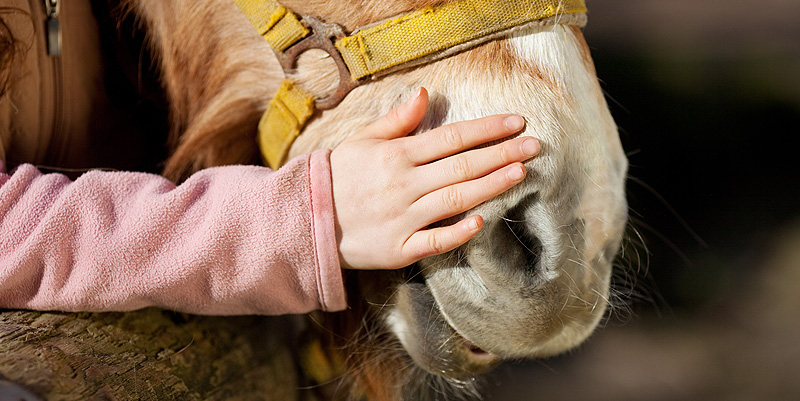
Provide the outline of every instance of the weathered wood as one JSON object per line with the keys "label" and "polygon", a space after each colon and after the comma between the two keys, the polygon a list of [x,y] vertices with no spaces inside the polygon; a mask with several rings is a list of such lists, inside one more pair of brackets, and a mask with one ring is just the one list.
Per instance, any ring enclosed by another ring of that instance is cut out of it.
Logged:
{"label": "weathered wood", "polygon": [[0,313],[0,375],[47,400],[297,400],[298,376],[291,350],[292,320],[287,317],[201,317],[154,309],[125,313],[48,313],[25,311],[7,311]]}

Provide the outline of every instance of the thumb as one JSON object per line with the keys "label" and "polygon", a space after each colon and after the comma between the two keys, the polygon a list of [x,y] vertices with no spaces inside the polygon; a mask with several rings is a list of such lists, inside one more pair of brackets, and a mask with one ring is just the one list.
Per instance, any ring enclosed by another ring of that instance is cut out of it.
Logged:
{"label": "thumb", "polygon": [[412,132],[421,122],[426,113],[428,102],[428,91],[424,88],[419,88],[411,97],[402,104],[394,108],[381,118],[370,124],[361,130],[350,139],[393,139],[405,136]]}

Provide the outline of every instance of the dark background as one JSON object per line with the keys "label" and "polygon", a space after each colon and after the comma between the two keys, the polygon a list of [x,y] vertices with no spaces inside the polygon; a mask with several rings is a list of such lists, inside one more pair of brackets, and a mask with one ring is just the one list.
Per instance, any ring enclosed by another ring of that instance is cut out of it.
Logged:
{"label": "dark background", "polygon": [[586,37],[631,165],[628,189],[632,227],[619,268],[637,281],[635,287],[620,285],[631,305],[612,314],[589,341],[571,354],[547,360],[507,363],[488,378],[488,400],[800,400],[800,167],[800,0],[590,0]]}

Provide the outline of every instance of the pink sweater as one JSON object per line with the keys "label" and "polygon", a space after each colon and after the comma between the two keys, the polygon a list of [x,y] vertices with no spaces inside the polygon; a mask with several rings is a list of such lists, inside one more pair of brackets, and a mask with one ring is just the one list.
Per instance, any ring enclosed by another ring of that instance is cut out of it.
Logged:
{"label": "pink sweater", "polygon": [[60,174],[43,174],[31,165],[22,165],[8,176],[0,159],[0,308],[75,311],[126,311],[152,306],[198,314],[221,315],[302,313],[317,309],[336,311],[346,307],[334,227],[329,151],[322,150],[293,160],[277,172],[257,166],[232,166],[212,168],[197,173],[179,187],[157,175],[126,172],[88,172],[73,182]]}

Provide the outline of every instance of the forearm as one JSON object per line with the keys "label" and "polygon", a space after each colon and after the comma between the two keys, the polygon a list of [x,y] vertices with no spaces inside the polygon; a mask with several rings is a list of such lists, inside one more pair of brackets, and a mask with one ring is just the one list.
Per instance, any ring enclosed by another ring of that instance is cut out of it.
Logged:
{"label": "forearm", "polygon": [[230,166],[200,171],[179,187],[158,176],[138,173],[88,172],[73,182],[58,174],[43,175],[31,166],[21,166],[12,176],[0,175],[0,302],[0,307],[76,311],[122,311],[154,306],[194,313],[219,315],[301,313],[316,309],[339,310],[345,306],[334,235],[328,152],[322,151],[295,160],[278,172],[255,166]]}

